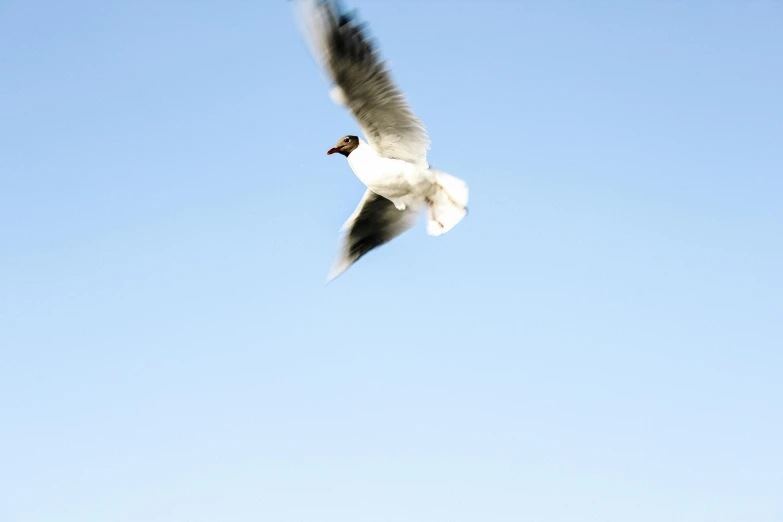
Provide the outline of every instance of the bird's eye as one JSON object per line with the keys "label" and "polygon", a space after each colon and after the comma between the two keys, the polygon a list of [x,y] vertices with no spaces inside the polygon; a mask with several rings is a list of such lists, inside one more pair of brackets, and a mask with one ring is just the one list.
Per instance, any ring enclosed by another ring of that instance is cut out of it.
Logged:
{"label": "bird's eye", "polygon": [[343,139],[344,143],[348,143],[350,142],[350,138],[347,137]]}

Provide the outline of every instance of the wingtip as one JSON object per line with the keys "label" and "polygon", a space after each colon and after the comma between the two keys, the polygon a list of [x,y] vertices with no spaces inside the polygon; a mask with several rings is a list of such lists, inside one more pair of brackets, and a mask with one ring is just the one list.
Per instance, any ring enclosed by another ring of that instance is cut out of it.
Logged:
{"label": "wingtip", "polygon": [[336,279],[345,272],[350,265],[345,263],[346,262],[342,262],[332,267],[332,268],[327,276],[324,286],[326,286]]}
{"label": "wingtip", "polygon": [[324,283],[324,287],[325,287],[329,285],[342,274],[342,272],[334,274],[330,272],[330,273],[327,277]]}

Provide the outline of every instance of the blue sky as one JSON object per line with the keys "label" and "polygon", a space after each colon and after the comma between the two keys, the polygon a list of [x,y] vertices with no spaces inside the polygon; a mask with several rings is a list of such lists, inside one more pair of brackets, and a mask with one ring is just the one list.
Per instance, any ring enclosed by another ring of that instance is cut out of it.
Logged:
{"label": "blue sky", "polygon": [[324,153],[339,137],[359,129],[331,100],[284,1],[59,2],[4,0],[0,2],[0,412],[0,519],[9,522],[387,521],[772,522],[783,518],[783,297],[783,30],[783,3],[772,1],[712,2],[351,1],[377,36],[398,80],[433,139],[431,163],[471,184],[471,214],[444,238],[427,237],[423,225],[368,255],[330,286],[322,285],[335,251],[338,230],[364,191],[344,160]]}

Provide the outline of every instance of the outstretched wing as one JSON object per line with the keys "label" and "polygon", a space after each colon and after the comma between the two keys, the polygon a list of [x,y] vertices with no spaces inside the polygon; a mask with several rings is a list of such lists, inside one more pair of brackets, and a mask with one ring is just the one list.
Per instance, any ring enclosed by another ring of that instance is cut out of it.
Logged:
{"label": "outstretched wing", "polygon": [[392,80],[390,74],[375,45],[371,40],[365,25],[358,22],[354,13],[347,13],[335,0],[295,0],[302,29],[312,51],[334,83],[332,97],[335,101],[348,107],[361,126],[367,140],[379,155],[426,166],[426,156],[430,143],[425,127],[412,111],[401,92]]}
{"label": "outstretched wing", "polygon": [[339,253],[326,282],[332,280],[341,274],[360,258],[373,249],[390,241],[412,227],[418,215],[418,209],[409,207],[404,210],[398,210],[392,202],[368,189],[354,212],[342,227],[343,236]]}

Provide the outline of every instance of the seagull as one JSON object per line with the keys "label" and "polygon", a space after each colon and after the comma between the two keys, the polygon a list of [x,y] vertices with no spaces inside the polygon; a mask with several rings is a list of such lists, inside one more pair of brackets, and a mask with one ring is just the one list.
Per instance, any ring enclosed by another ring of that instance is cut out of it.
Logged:
{"label": "seagull", "polygon": [[340,249],[326,282],[333,280],[371,250],[388,242],[413,227],[418,216],[427,210],[427,234],[438,236],[448,232],[467,214],[468,188],[465,182],[430,166],[427,161],[430,139],[424,126],[411,109],[390,74],[364,24],[360,23],[355,12],[346,12],[336,0],[293,0],[301,30],[314,56],[326,73],[332,84],[330,95],[334,102],[347,108],[357,121],[366,139],[352,134],[342,136],[326,155],[338,154],[345,157],[354,173],[367,188],[358,206],[342,227]]}

